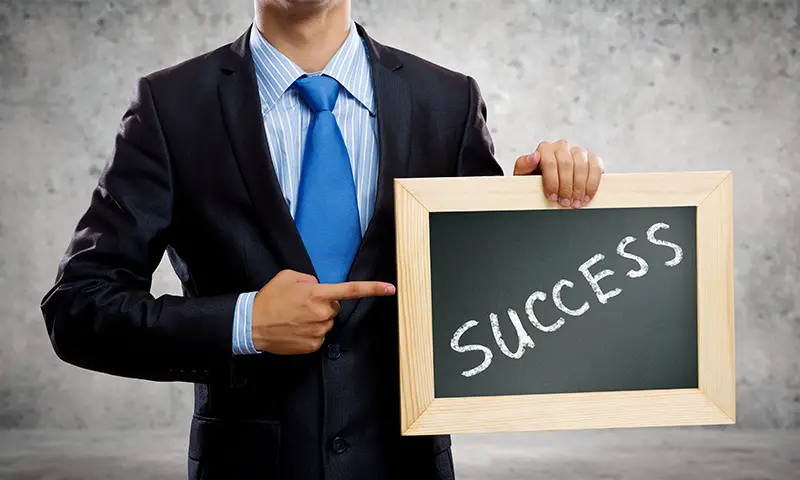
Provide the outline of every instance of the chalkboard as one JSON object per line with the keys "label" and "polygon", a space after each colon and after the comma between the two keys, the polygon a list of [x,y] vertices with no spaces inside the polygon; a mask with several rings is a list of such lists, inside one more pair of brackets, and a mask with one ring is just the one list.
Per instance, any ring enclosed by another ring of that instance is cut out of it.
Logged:
{"label": "chalkboard", "polygon": [[529,394],[698,388],[696,225],[697,207],[683,207],[556,210],[430,212],[430,259],[433,330],[433,367],[436,398]]}
{"label": "chalkboard", "polygon": [[736,418],[732,180],[731,172],[682,172],[674,173],[604,174],[599,193],[582,209],[563,208],[547,200],[540,176],[395,179],[395,203],[401,435],[409,435],[733,424]]}

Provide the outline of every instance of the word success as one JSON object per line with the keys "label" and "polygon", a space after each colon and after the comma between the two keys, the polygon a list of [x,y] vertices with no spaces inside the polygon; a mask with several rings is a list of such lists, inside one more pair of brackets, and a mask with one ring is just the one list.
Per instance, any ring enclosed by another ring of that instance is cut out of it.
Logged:
{"label": "word success", "polygon": [[[508,309],[507,313],[519,338],[517,350],[512,352],[502,338],[498,317],[495,313],[490,313],[489,319],[495,342],[503,354],[512,359],[520,359],[527,348],[533,348],[535,344],[524,328],[517,312],[513,309]],[[475,320],[469,320],[459,327],[451,338],[450,347],[457,353],[482,352],[484,356],[482,363],[475,367],[460,373],[465,377],[471,377],[484,371],[490,366],[494,353],[486,346],[477,344],[463,345],[459,343],[462,336],[470,329],[480,324]],[[622,290],[619,287],[604,293],[599,284],[600,280],[614,274],[612,270],[606,269],[594,274],[589,270],[606,257],[602,254],[596,254],[577,268],[590,286],[601,304],[606,304],[608,300],[620,294]],[[531,324],[541,332],[555,332],[565,324],[565,318],[561,317],[549,325],[542,324],[535,314],[534,307],[535,301],[543,302],[548,298],[544,292],[535,291],[528,298],[525,305],[525,312]],[[589,302],[584,302],[579,308],[571,308],[565,305],[561,298],[562,288],[573,288],[574,284],[570,280],[561,279],[552,287],[552,301],[559,310],[565,314],[574,317],[583,316],[590,308]],[[679,245],[654,237],[660,229],[670,229],[669,225],[662,223],[656,223],[649,228],[646,233],[647,240],[653,244],[674,250],[674,257],[664,263],[668,267],[674,267],[683,260],[683,251]],[[621,240],[616,249],[617,254],[638,264],[638,268],[630,270],[625,274],[631,278],[638,278],[647,274],[649,266],[645,259],[624,250],[637,239],[629,235]]]}

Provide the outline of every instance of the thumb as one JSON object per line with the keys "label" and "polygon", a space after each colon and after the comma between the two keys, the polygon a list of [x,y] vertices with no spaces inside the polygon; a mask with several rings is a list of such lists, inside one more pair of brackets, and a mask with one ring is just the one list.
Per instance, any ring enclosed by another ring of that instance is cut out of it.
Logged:
{"label": "thumb", "polygon": [[514,168],[514,175],[528,175],[537,169],[541,159],[541,154],[538,150],[530,154],[521,156],[516,160]]}

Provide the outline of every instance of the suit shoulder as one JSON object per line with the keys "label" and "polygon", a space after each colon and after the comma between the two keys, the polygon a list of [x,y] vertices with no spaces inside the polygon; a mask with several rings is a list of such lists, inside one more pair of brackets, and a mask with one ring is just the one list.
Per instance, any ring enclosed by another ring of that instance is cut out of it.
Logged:
{"label": "suit shoulder", "polygon": [[445,115],[449,118],[463,118],[468,115],[470,106],[476,97],[481,99],[481,93],[476,81],[467,75],[444,67],[412,54],[391,47],[387,47],[402,65],[397,73],[407,80],[414,94],[415,104],[426,109],[427,114],[440,114]]}
{"label": "suit shoulder", "polygon": [[169,67],[155,71],[144,76],[154,90],[172,90],[176,88],[187,88],[207,80],[211,73],[218,72],[222,64],[223,57],[230,53],[231,45],[230,43],[213,50],[191,58]]}
{"label": "suit shoulder", "polygon": [[469,77],[462,73],[449,69],[418,56],[392,47],[385,47],[402,62],[403,66],[411,76],[418,76],[424,79],[434,79],[444,87],[449,87],[458,86],[463,87],[467,86]]}

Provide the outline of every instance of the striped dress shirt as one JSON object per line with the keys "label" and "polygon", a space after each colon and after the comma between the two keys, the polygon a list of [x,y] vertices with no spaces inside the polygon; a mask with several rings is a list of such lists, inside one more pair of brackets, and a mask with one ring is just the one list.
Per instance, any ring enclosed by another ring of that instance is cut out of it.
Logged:
{"label": "striped dress shirt", "polygon": [[[274,169],[290,213],[294,218],[306,135],[313,114],[299,94],[291,86],[299,78],[306,75],[304,71],[264,39],[254,24],[250,33],[250,47],[257,80],[265,131]],[[333,113],[341,130],[350,159],[356,189],[362,237],[373,214],[378,172],[378,152],[374,95],[368,54],[365,45],[357,32],[355,24],[351,23],[348,37],[323,70],[310,75],[327,75],[337,80],[341,85]],[[234,315],[233,354],[258,354],[252,339],[252,306],[256,291],[239,295]]]}

